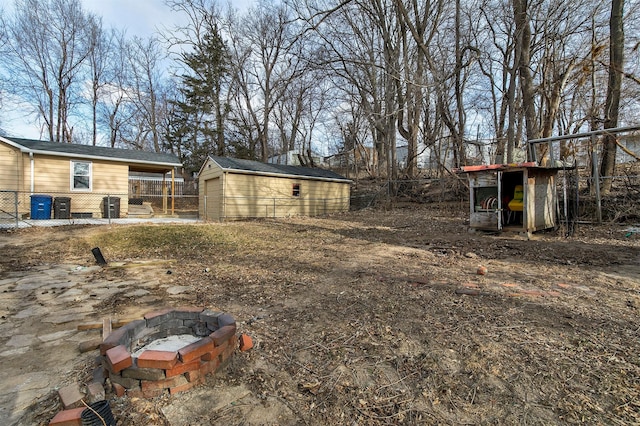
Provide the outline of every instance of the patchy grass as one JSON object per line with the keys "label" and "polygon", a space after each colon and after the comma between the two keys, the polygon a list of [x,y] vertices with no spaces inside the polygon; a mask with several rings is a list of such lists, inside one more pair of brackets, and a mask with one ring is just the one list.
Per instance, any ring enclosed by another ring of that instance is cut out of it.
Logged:
{"label": "patchy grass", "polygon": [[[7,254],[33,264],[42,258],[41,248],[68,247],[48,261],[66,261],[87,257],[89,247],[98,246],[112,259],[165,260],[173,265],[167,284],[192,286],[182,302],[225,310],[237,318],[239,330],[252,336],[256,345],[250,353],[238,354],[222,373],[198,390],[175,398],[148,401],[120,400],[116,413],[129,424],[146,424],[152,412],[155,424],[170,424],[164,410],[180,405],[186,414],[176,424],[369,424],[640,424],[640,322],[640,235],[626,236],[623,226],[580,227],[574,238],[566,239],[561,232],[536,234],[530,241],[516,235],[469,234],[464,224],[464,210],[452,205],[411,206],[390,211],[365,210],[326,218],[298,218],[218,224],[107,227],[60,233],[54,230],[23,234],[23,241]],[[201,400],[244,389],[243,399],[216,410],[203,411]],[[114,314],[137,300],[120,300],[102,314]],[[122,276],[131,291],[136,277]],[[487,275],[475,274],[480,263],[488,268]]]}
{"label": "patchy grass", "polygon": [[90,238],[91,245],[99,246],[105,252],[118,259],[147,257],[151,256],[170,257],[178,253],[180,257],[190,258],[204,253],[209,254],[217,250],[231,251],[238,242],[229,232],[227,228],[222,227],[218,228],[203,226],[175,225],[151,226],[116,227],[108,233],[102,233],[94,235]]}

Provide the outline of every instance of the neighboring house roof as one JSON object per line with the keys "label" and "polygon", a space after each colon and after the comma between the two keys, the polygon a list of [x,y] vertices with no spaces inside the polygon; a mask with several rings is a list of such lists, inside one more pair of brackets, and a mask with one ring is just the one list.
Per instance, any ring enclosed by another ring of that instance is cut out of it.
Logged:
{"label": "neighboring house roof", "polygon": [[30,152],[36,154],[40,154],[67,157],[89,159],[97,159],[142,164],[161,165],[171,167],[178,167],[183,165],[176,156],[172,154],[104,147],[89,145],[84,145],[52,142],[17,138],[3,136],[0,140],[19,149],[23,152]]}
{"label": "neighboring house roof", "polygon": [[266,163],[256,161],[223,157],[209,156],[209,160],[214,162],[226,172],[233,172],[255,174],[272,176],[301,177],[321,180],[342,181],[348,184],[350,180],[332,171],[324,169]]}

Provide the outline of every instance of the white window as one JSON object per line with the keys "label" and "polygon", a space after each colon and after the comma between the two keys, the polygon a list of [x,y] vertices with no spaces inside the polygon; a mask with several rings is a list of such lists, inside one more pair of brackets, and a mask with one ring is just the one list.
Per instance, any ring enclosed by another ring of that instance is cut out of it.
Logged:
{"label": "white window", "polygon": [[71,190],[78,191],[90,191],[92,187],[92,162],[71,161]]}

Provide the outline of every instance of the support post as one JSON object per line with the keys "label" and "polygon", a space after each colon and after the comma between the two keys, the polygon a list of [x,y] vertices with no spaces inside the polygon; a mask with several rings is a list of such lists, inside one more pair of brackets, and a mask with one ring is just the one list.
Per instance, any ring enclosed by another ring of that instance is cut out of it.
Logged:
{"label": "support post", "polygon": [[[171,170],[171,215],[173,216],[175,213],[175,170],[173,167]],[[184,194],[184,188],[183,190],[183,196]]]}
{"label": "support post", "polygon": [[592,164],[594,185],[595,191],[596,203],[596,207],[597,223],[600,224],[602,223],[602,210],[600,188],[600,180],[598,164],[598,160],[597,149],[595,143],[595,135],[591,135]]}
{"label": "support post", "polygon": [[18,199],[19,194],[16,190],[14,193],[14,208],[16,223],[16,230],[19,229],[19,220],[20,214],[18,210],[19,206]]}

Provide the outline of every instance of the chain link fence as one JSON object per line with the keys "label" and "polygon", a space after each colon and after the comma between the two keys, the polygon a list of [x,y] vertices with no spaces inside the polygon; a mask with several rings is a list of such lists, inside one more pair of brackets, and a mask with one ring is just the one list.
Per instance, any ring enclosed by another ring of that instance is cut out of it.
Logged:
{"label": "chain link fence", "polygon": [[164,197],[160,195],[144,194],[132,198],[126,193],[94,193],[63,192],[35,193],[6,190],[0,190],[0,229],[20,228],[34,226],[49,226],[73,224],[108,224],[115,220],[126,219],[144,219],[171,216],[172,217],[198,219],[198,197],[194,195],[185,195],[178,197]]}
{"label": "chain link fence", "polygon": [[349,210],[350,202],[350,197],[324,198],[259,197],[240,196],[226,197],[222,203],[217,199],[211,199],[205,195],[203,202],[204,220],[230,220],[264,218],[275,218],[297,216],[320,216],[340,212],[345,212]]}
{"label": "chain link fence", "polygon": [[560,217],[569,227],[578,223],[640,223],[640,163],[628,163],[617,166],[618,175],[602,177],[598,180],[611,179],[611,190],[605,194],[600,194],[597,190],[596,180],[591,174],[591,168],[578,168],[560,171],[558,181],[558,190],[560,194],[561,206]]}
{"label": "chain link fence", "polygon": [[[79,193],[75,192],[38,194],[0,189],[0,229],[7,229],[33,226],[35,220],[40,225],[77,224],[107,224],[114,220],[159,217],[173,213],[173,217],[193,219],[208,219],[198,217],[199,200],[197,195],[181,195],[165,197],[156,193],[145,194],[93,193]],[[467,180],[461,176],[451,176],[446,178],[403,180],[361,180],[348,198],[307,200],[308,206],[301,205],[301,200],[272,198],[238,197],[231,200],[233,207],[226,210],[222,218],[230,220],[244,218],[281,217],[299,215],[321,215],[370,207],[392,208],[398,202],[434,203],[451,201],[468,202]],[[570,235],[578,223],[623,223],[636,226],[640,223],[640,161],[617,165],[616,175],[611,177],[611,191],[605,195],[597,193],[591,168],[586,165],[559,170],[556,182],[558,197],[558,223]]]}

